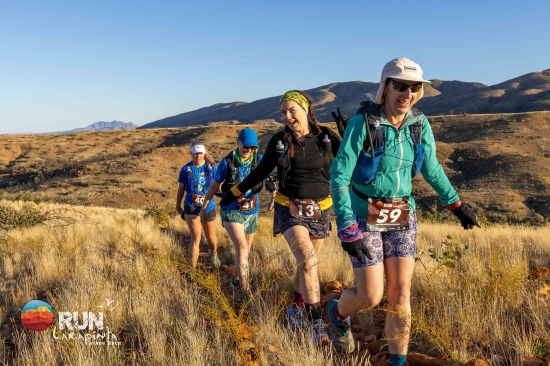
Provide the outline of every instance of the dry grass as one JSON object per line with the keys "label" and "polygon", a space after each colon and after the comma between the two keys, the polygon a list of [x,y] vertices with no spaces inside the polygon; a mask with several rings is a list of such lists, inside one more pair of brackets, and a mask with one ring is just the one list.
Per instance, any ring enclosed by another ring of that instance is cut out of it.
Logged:
{"label": "dry grass", "polygon": [[[60,209],[59,214],[76,217],[77,223],[64,227],[38,226],[31,228],[10,230],[0,245],[0,321],[7,324],[18,317],[25,302],[46,296],[55,311],[96,311],[105,298],[114,300],[114,310],[105,312],[105,323],[123,345],[119,347],[87,346],[81,342],[54,340],[51,331],[32,333],[18,328],[11,338],[16,345],[18,365],[144,364],[225,365],[254,360],[260,365],[323,365],[359,363],[358,356],[345,360],[330,350],[315,348],[307,334],[292,332],[285,324],[282,313],[288,302],[295,263],[283,237],[272,238],[271,219],[262,216],[250,259],[252,287],[261,289],[245,310],[234,307],[216,274],[204,270],[194,286],[182,280],[187,269],[179,237],[187,235],[186,227],[178,217],[169,220],[169,230],[159,230],[152,218],[143,219],[143,211],[40,204],[42,210]],[[454,269],[440,267],[426,255],[421,255],[427,269],[418,263],[413,280],[413,332],[410,349],[428,353],[437,352],[462,363],[475,356],[489,358],[493,355],[550,357],[550,307],[548,301],[536,297],[537,282],[527,280],[529,264],[550,266],[550,227],[532,228],[498,226],[465,232],[458,225],[420,224],[419,248],[439,247],[447,235],[470,246]],[[333,234],[326,242],[320,257],[319,274],[321,282],[337,279],[352,282],[352,267]],[[372,311],[366,311],[359,318],[362,325],[376,330],[372,323]],[[229,245],[221,258],[230,262],[233,253]],[[0,341],[0,361],[7,362],[4,345]],[[219,242],[226,242],[225,234],[218,221]]]}

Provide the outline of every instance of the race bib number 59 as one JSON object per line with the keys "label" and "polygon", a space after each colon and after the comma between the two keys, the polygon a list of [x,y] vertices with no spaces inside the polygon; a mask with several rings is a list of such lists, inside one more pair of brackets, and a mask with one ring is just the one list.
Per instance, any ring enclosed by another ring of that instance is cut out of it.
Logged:
{"label": "race bib number 59", "polygon": [[368,208],[367,231],[384,232],[409,230],[409,225],[408,217],[409,215],[409,209],[408,198],[369,198],[368,201],[369,205]]}

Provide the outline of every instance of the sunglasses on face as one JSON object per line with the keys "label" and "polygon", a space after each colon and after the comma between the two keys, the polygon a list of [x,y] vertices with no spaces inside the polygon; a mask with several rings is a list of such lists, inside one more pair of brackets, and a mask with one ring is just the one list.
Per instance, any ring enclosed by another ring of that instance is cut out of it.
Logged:
{"label": "sunglasses on face", "polygon": [[244,146],[242,147],[246,150],[254,150],[258,147],[254,146]]}
{"label": "sunglasses on face", "polygon": [[410,88],[411,92],[411,93],[415,93],[419,91],[422,87],[422,83],[421,83],[410,85],[407,84],[396,80],[390,79],[392,83],[393,89],[400,92],[404,92],[408,89]]}

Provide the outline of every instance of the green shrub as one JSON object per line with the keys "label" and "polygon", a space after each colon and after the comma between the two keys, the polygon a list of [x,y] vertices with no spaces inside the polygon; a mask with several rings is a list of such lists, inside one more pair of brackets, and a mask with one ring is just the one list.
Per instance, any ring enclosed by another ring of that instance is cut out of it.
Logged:
{"label": "green shrub", "polygon": [[168,226],[168,221],[171,217],[175,217],[178,213],[173,208],[156,204],[149,206],[145,207],[145,211],[144,218],[150,217],[154,219],[155,224],[164,226]]}
{"label": "green shrub", "polygon": [[22,228],[31,227],[42,223],[49,219],[49,214],[42,211],[32,204],[27,203],[19,210],[9,205],[4,204],[0,204],[0,229],[7,230],[17,228]]}

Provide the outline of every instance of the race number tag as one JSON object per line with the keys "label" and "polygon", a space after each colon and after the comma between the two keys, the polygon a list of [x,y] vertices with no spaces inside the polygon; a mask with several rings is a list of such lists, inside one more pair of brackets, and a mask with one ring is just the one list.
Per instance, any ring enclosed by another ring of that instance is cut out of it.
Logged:
{"label": "race number tag", "polygon": [[404,198],[369,198],[367,226],[367,231],[380,232],[401,231],[409,229],[409,223],[408,219],[409,213],[408,197]]}
{"label": "race number tag", "polygon": [[200,207],[204,204],[205,196],[206,195],[194,194],[193,193],[191,200],[193,206]]}
{"label": "race number tag", "polygon": [[315,201],[311,199],[289,199],[289,206],[290,214],[295,217],[305,220],[315,221],[319,221],[321,218],[321,210],[319,204]]}
{"label": "race number tag", "polygon": [[254,196],[247,198],[239,198],[238,201],[238,211],[243,212],[249,212],[254,210],[257,206],[257,197],[255,194]]}

